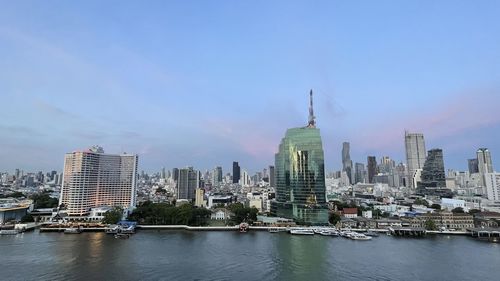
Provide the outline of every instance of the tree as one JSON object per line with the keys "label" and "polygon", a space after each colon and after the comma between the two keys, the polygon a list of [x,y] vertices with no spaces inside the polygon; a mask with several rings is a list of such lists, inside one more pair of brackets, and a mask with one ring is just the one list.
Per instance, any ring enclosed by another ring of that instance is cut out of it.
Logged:
{"label": "tree", "polygon": [[34,222],[34,219],[32,215],[31,214],[27,214],[21,218],[21,223],[25,223]]}
{"label": "tree", "polygon": [[481,210],[477,209],[471,209],[470,211],[469,209],[469,214],[473,215],[477,213],[481,213]]}
{"label": "tree", "polygon": [[429,204],[427,200],[420,198],[418,198],[414,200],[414,204],[417,205],[423,205],[427,207],[429,207]]}
{"label": "tree", "polygon": [[108,211],[104,214],[104,219],[103,217],[102,223],[107,224],[115,224],[119,222],[122,218],[123,210],[121,207],[114,207],[114,208]]}
{"label": "tree", "polygon": [[58,199],[56,198],[52,198],[48,193],[42,192],[44,193],[36,193],[31,196],[32,201],[33,200],[35,209],[42,208],[56,208],[58,205]]}
{"label": "tree", "polygon": [[334,225],[336,225],[341,219],[340,215],[335,212],[331,212],[329,215],[329,222]]}
{"label": "tree", "polygon": [[437,230],[437,226],[435,222],[433,221],[435,220],[430,219],[425,221],[425,225],[424,225],[426,230]]}
{"label": "tree", "polygon": [[457,207],[453,209],[452,212],[453,213],[464,213],[464,211],[462,207]]}
{"label": "tree", "polygon": [[437,210],[441,210],[441,206],[442,205],[438,204],[435,203],[431,205],[430,208]]}

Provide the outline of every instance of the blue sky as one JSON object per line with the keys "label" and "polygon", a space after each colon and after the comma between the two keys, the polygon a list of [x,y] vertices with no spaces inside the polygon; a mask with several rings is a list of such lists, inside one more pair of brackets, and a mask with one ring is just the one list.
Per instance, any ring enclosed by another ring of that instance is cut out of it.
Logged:
{"label": "blue sky", "polygon": [[314,89],[317,121],[322,132],[327,170],[340,169],[341,142],[350,140],[352,161],[366,162],[366,155],[389,156],[399,161],[404,160],[404,129],[425,134],[427,149],[438,147],[444,150],[446,168],[466,169],[466,159],[474,157],[477,147],[490,147],[494,164],[500,165],[500,115],[498,111],[500,100],[500,2],[496,1],[418,1],[53,1],[3,1],[0,15],[0,170],[12,170],[18,167],[27,170],[62,169],[64,153],[99,144],[112,154],[123,151],[140,154],[140,168],[149,171],[191,165],[203,170],[221,164],[227,173],[234,159],[252,173],[274,162],[274,155],[286,128],[305,125],[307,121],[308,91]]}

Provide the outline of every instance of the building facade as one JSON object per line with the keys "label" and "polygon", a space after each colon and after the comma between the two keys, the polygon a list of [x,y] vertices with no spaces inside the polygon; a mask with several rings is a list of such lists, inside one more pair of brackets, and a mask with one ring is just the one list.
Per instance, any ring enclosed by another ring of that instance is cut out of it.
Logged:
{"label": "building facade", "polygon": [[485,183],[487,196],[488,200],[496,201],[500,201],[500,173],[486,173],[484,177],[485,179]]}
{"label": "building facade", "polygon": [[240,167],[238,162],[233,162],[233,181],[232,179],[233,184],[235,184],[239,183],[240,177]]}
{"label": "building facade", "polygon": [[349,142],[344,142],[343,144],[342,153],[342,157],[343,171],[347,173],[347,176],[349,180],[349,184],[354,184],[354,175],[352,161],[350,157],[350,146]]}
{"label": "building facade", "polygon": [[320,130],[316,128],[313,112],[312,103],[312,90],[310,96],[309,123],[307,127],[294,128],[288,129],[279,147],[279,151],[275,156],[276,192],[276,201],[272,202],[271,213],[276,216],[293,219],[299,224],[312,225],[323,225],[328,224],[328,209],[326,201],[326,192],[324,168],[324,153],[320,134]]}
{"label": "building facade", "polygon": [[110,154],[105,154],[102,148],[96,146],[86,151],[76,151],[65,155],[63,179],[59,203],[64,205],[67,210],[69,216],[89,216],[91,208],[103,206],[113,207],[117,206],[126,209],[135,206],[136,198],[136,184],[138,160],[138,155],[120,154],[121,155]]}
{"label": "building facade", "polygon": [[367,159],[367,169],[368,179],[368,183],[374,183],[374,178],[376,174],[377,176],[377,164],[376,157],[374,156],[368,156]]}
{"label": "building facade", "polygon": [[418,187],[437,187],[446,188],[446,178],[445,174],[443,157],[443,153],[441,149],[433,149],[429,151],[429,152],[421,173],[421,180],[418,184]]}
{"label": "building facade", "polygon": [[407,165],[408,175],[409,179],[410,187],[415,187],[413,177],[418,169],[423,169],[424,164],[426,159],[426,150],[424,138],[424,135],[420,133],[413,133],[405,132],[405,146]]}
{"label": "building facade", "polygon": [[177,193],[177,199],[185,199],[190,201],[194,201],[196,197],[196,189],[200,187],[200,177],[199,172],[193,169],[193,167],[183,168],[178,170]]}

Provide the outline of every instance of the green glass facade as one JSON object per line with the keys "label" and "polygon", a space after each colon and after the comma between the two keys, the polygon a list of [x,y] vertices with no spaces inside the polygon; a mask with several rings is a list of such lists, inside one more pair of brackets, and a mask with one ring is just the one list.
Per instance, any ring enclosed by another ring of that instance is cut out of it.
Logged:
{"label": "green glass facade", "polygon": [[272,202],[271,213],[276,216],[294,219],[298,224],[309,225],[324,225],[328,224],[328,210],[326,202],[326,192],[324,170],[324,155],[320,133],[320,130],[311,125],[303,128],[296,128],[288,129],[285,136],[280,144],[279,151],[275,156],[276,200]]}

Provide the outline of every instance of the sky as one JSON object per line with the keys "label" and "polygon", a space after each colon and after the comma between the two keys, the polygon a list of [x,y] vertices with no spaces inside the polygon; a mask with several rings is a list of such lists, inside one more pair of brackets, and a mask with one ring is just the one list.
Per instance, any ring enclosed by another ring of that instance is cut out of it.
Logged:
{"label": "sky", "polygon": [[467,159],[474,158],[478,147],[487,147],[491,151],[494,165],[500,165],[500,9],[499,1],[184,1],[0,1],[0,171],[27,170],[62,170],[64,154],[99,144],[109,153],[138,153],[140,170],[158,171],[162,168],[191,166],[203,170],[223,166],[224,172],[229,172],[233,161],[239,161],[241,167],[252,173],[274,163],[274,155],[287,128],[307,125],[309,89],[313,89],[317,125],[321,130],[327,171],[340,169],[342,142],[350,141],[352,161],[366,163],[367,155],[386,156],[404,162],[404,131],[424,133],[427,149],[443,148],[446,169],[467,170]]}

